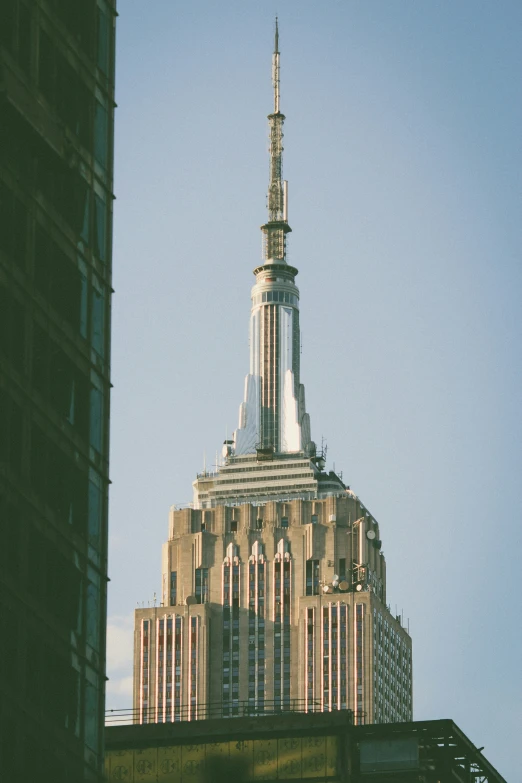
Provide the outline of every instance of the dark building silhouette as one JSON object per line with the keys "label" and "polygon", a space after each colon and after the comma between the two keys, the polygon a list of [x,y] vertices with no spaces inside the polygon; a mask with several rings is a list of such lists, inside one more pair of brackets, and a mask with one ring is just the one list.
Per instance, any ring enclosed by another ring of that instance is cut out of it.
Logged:
{"label": "dark building silhouette", "polygon": [[6,781],[69,783],[100,779],[103,750],[107,557],[107,518],[112,204],[113,176],[114,52],[115,0],[0,0],[0,778]]}

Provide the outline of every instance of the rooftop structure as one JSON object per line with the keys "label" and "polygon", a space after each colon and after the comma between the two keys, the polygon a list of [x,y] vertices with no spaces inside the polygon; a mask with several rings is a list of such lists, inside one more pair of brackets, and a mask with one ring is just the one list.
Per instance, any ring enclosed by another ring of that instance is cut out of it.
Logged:
{"label": "rooftop structure", "polygon": [[300,714],[296,711],[261,719],[252,717],[248,713],[232,720],[214,719],[175,725],[120,726],[111,723],[106,730],[106,773],[108,781],[137,781],[155,779],[170,783],[223,783],[232,779],[237,783],[259,780],[269,781],[312,780],[321,783],[506,783],[502,777],[468,738],[451,720],[412,722],[367,726],[355,726],[350,712]]}

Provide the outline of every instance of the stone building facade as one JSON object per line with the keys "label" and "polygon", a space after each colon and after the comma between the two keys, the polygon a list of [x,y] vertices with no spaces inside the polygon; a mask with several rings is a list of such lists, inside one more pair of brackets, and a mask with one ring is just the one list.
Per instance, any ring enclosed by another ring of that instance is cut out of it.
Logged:
{"label": "stone building facade", "polygon": [[207,510],[171,510],[169,538],[163,548],[162,606],[136,611],[134,690],[136,715],[140,722],[203,718],[216,705],[222,705],[223,715],[238,715],[245,705],[260,713],[266,703],[280,703],[283,710],[296,702],[310,710],[352,709],[361,723],[410,720],[412,715],[411,638],[398,617],[392,616],[386,604],[386,567],[377,523],[354,494],[346,489],[343,495],[311,500],[270,501],[261,505],[218,506]]}

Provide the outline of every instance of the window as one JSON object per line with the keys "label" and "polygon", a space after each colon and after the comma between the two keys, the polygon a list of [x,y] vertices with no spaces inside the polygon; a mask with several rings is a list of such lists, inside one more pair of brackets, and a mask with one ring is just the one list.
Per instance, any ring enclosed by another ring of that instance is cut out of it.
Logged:
{"label": "window", "polygon": [[101,548],[101,536],[100,538],[102,507],[101,478],[91,469],[91,479],[88,486],[88,534],[89,544],[98,550]]}
{"label": "window", "polygon": [[260,518],[259,517],[256,521],[256,529],[260,530],[261,529],[263,528],[263,520]]}
{"label": "window", "polygon": [[102,358],[104,355],[104,340],[105,336],[104,321],[105,312],[104,311],[104,296],[102,287],[97,282],[96,278],[93,277],[93,282],[91,308],[92,321],[91,322],[91,334],[92,346]]}
{"label": "window", "polygon": [[[96,685],[88,681],[85,685],[85,713],[84,722],[85,740],[86,744],[92,748],[97,749],[99,745],[98,718],[99,711],[98,698],[98,690]],[[95,676],[93,671],[92,677],[94,680]]]}
{"label": "window", "polygon": [[98,651],[100,638],[99,632],[100,620],[100,578],[98,573],[90,567],[88,569],[88,579],[86,605],[86,640],[89,645]]}
{"label": "window", "polygon": [[231,520],[230,525],[230,530],[233,532],[237,532],[238,528],[238,524],[237,520]]}
{"label": "window", "polygon": [[[86,339],[87,335],[88,307],[88,287],[86,273],[86,267],[85,270],[85,274],[80,274],[80,301],[79,305],[80,309],[79,316],[79,330],[82,337]],[[80,259],[79,260],[80,268],[86,264]]]}
{"label": "window", "polygon": [[67,321],[73,328],[78,329],[80,325],[82,302],[82,291],[81,274],[76,264],[47,234],[41,227],[37,225],[35,233],[35,255],[34,278],[36,286],[41,295],[46,298],[59,315]]}
{"label": "window", "polygon": [[312,514],[311,519],[311,523],[313,524],[317,524],[318,522],[318,515],[316,514]]}
{"label": "window", "polygon": [[196,601],[199,605],[208,602],[209,598],[208,572],[208,568],[197,568],[195,571],[195,591]]}
{"label": "window", "polygon": [[288,518],[287,516],[283,516],[281,519],[281,527],[284,528],[288,528]]}
{"label": "window", "polygon": [[13,193],[13,192],[0,182],[0,248],[20,262],[24,261],[26,246],[27,228],[26,230],[27,218],[27,210],[25,206]]}
{"label": "window", "polygon": [[86,536],[88,484],[87,473],[82,471],[66,454],[46,437],[34,422],[31,435],[32,440],[31,457],[31,471],[34,490],[44,499],[58,519],[65,524],[71,524],[81,536]]}
{"label": "window", "polygon": [[319,595],[319,560],[307,560],[306,565],[306,595]]}
{"label": "window", "polygon": [[25,321],[25,310],[8,288],[0,283],[0,352],[5,354],[20,373],[24,373],[25,365],[26,336]]}
{"label": "window", "polygon": [[176,605],[177,601],[177,571],[171,571],[170,580],[170,605]]}
{"label": "window", "polygon": [[106,109],[100,102],[96,101],[95,108],[95,127],[94,150],[94,155],[97,162],[105,169],[107,165],[108,153],[108,114]]}
{"label": "window", "polygon": [[103,440],[103,423],[102,419],[103,399],[102,392],[98,389],[94,387],[91,387],[90,408],[90,443],[93,448],[100,453],[102,452]]}
{"label": "window", "polygon": [[99,68],[106,75],[108,75],[109,69],[109,48],[110,44],[109,31],[109,20],[105,12],[99,7],[97,7],[97,63]]}
{"label": "window", "polygon": [[101,261],[106,262],[107,231],[107,213],[105,199],[95,193],[95,247],[94,249]]}
{"label": "window", "polygon": [[90,215],[90,191],[87,184],[84,179],[80,177],[78,181],[78,190],[77,194],[79,217],[80,236],[88,245],[90,237],[90,225],[89,221]]}

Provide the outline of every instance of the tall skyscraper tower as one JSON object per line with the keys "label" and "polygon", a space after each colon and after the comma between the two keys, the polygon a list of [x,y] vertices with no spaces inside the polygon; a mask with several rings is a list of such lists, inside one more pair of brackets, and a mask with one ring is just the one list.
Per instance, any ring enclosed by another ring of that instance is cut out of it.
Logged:
{"label": "tall skyscraper tower", "polygon": [[171,510],[168,541],[164,544],[161,606],[135,611],[134,708],[138,723],[195,719],[217,714],[227,716],[281,710],[353,710],[359,723],[412,720],[411,640],[399,617],[392,616],[386,603],[386,570],[378,522],[337,474],[325,471],[325,454],[313,443],[300,374],[299,295],[295,282],[297,269],[287,263],[288,188],[282,174],[283,115],[280,110],[280,58],[277,22],[272,64],[274,109],[270,116],[270,172],[267,221],[263,226],[263,260],[255,269],[250,326],[250,366],[236,432],[223,445],[222,463],[212,474],[205,471],[196,477],[192,507]]}
{"label": "tall skyscraper tower", "polygon": [[114,53],[115,0],[1,0],[0,5],[0,776],[4,781],[69,783],[102,779],[107,561],[107,520],[111,261],[113,169]]}

